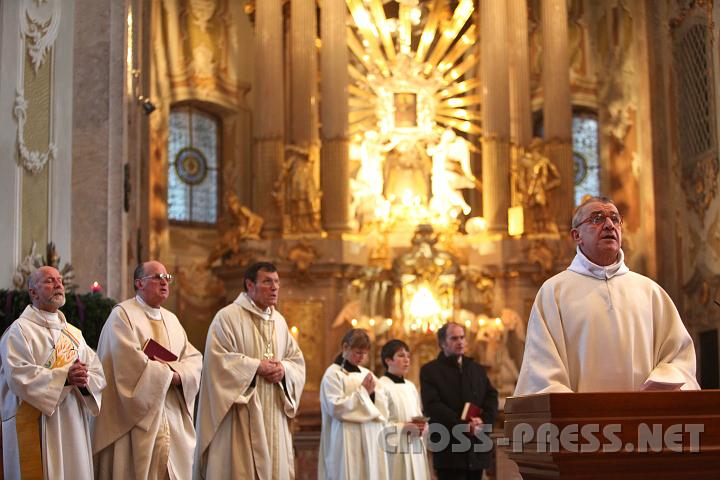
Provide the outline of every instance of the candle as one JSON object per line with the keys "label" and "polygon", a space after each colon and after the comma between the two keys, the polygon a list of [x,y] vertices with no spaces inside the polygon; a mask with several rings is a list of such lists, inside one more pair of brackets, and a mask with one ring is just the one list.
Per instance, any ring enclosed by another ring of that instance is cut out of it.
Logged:
{"label": "candle", "polygon": [[90,287],[92,293],[100,293],[102,290],[102,286],[96,281],[94,281]]}

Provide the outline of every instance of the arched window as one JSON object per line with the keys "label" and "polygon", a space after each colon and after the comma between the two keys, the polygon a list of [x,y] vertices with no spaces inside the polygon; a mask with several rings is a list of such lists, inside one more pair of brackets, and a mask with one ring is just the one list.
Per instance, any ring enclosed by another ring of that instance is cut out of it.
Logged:
{"label": "arched window", "polygon": [[170,221],[206,224],[214,224],[217,220],[218,200],[219,148],[220,120],[211,114],[192,106],[178,106],[171,109],[169,124],[168,149],[168,217]]}
{"label": "arched window", "polygon": [[575,111],[573,115],[572,133],[573,143],[574,177],[574,196],[575,204],[579,205],[584,195],[598,196],[600,192],[600,172],[598,142],[598,122],[596,113],[581,111]]}

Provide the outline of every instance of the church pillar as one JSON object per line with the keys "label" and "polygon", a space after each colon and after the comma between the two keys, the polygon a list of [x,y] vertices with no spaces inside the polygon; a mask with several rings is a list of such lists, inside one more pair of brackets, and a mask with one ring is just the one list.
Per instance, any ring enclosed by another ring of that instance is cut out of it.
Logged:
{"label": "church pillar", "polygon": [[507,212],[509,205],[509,140],[510,130],[509,107],[507,32],[507,3],[493,0],[482,0],[480,13],[481,41],[481,80],[483,85],[482,114],[483,129],[482,148],[483,214],[491,231],[507,231]]}
{"label": "church pillar", "polygon": [[315,0],[291,0],[291,29],[290,33],[291,39],[290,49],[291,59],[291,70],[290,74],[291,88],[291,126],[290,139],[293,144],[304,147],[318,146],[317,77],[317,57],[316,38],[317,24]]}
{"label": "church pillar", "polygon": [[321,34],[323,45],[321,50],[322,104],[322,137],[321,166],[322,210],[323,228],[329,232],[349,232],[349,208],[350,200],[349,177],[348,124],[348,54],[346,24],[346,7],[345,0],[324,0],[322,4],[321,25]]}
{"label": "church pillar", "polygon": [[256,177],[254,193],[255,209],[265,219],[264,229],[272,236],[281,230],[281,215],[273,196],[274,184],[282,167],[284,155],[283,136],[284,113],[283,102],[283,25],[282,0],[265,0],[256,3],[255,59],[256,79],[254,131],[255,143],[255,171]]}
{"label": "church pillar", "polygon": [[551,206],[556,213],[556,221],[561,232],[569,229],[574,203],[574,178],[572,148],[572,113],[569,71],[569,54],[566,0],[542,0],[541,18],[542,24],[542,59],[543,69],[542,80],[544,96],[543,116],[544,120],[544,137],[546,141],[546,153],[558,169],[561,179],[561,186],[551,192],[552,201]]}
{"label": "church pillar", "polygon": [[528,16],[526,0],[509,0],[507,4],[509,30],[508,34],[509,52],[509,76],[510,130],[512,142],[521,147],[528,147],[532,139],[530,92],[530,75],[528,45]]}

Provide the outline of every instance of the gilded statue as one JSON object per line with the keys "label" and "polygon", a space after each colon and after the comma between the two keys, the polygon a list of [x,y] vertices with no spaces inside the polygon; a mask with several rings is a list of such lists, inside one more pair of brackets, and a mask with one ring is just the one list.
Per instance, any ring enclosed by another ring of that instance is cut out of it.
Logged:
{"label": "gilded statue", "polygon": [[322,194],[317,185],[313,168],[318,159],[318,150],[314,148],[309,149],[291,145],[286,148],[287,154],[283,170],[275,184],[274,196],[283,218],[283,229],[285,233],[317,233],[321,232],[320,218],[321,206],[320,202]]}
{"label": "gilded statue", "polygon": [[225,259],[228,263],[232,264],[237,262],[237,257],[241,252],[244,239],[259,239],[264,222],[263,218],[255,213],[247,207],[243,205],[235,192],[230,191],[225,194],[225,205],[228,216],[224,221],[220,229],[220,235],[214,246],[208,260],[209,265],[220,259]]}
{"label": "gilded statue", "polygon": [[558,233],[557,225],[553,217],[550,204],[549,192],[561,185],[561,178],[558,168],[542,151],[542,143],[539,139],[535,139],[528,150],[521,150],[513,167],[513,174],[514,204],[522,206],[530,221],[531,228],[533,233]]}
{"label": "gilded statue", "polygon": [[548,198],[548,192],[560,186],[561,180],[559,171],[546,155],[534,150],[532,171],[528,188],[528,198],[529,206],[535,210],[534,218],[535,222],[535,230],[543,232],[557,233],[558,229],[550,210]]}

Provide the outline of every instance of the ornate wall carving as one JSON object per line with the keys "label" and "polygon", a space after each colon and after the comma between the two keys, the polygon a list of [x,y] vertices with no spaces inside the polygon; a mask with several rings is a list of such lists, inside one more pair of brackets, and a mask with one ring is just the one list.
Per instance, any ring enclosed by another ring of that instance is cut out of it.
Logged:
{"label": "ornate wall carving", "polygon": [[[39,2],[32,0],[24,0],[20,5],[20,34],[22,42],[32,65],[33,73],[37,76],[41,66],[47,61],[58,35],[61,17],[61,0],[47,0],[43,2]],[[26,143],[26,123],[28,119],[28,104],[34,98],[25,98],[25,84],[31,80],[22,75],[18,85],[14,108],[14,115],[17,121],[17,143],[20,164],[31,173],[36,174],[43,170],[46,164],[54,158],[57,154],[53,129],[53,115],[52,102],[48,112],[44,112],[50,120],[50,133],[47,147],[43,149],[33,149]]]}

